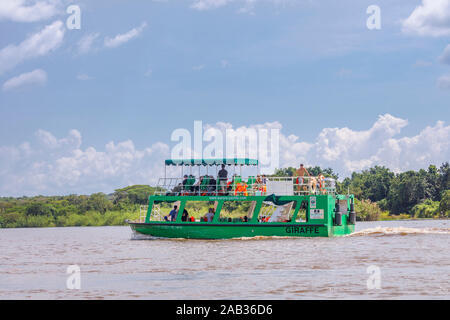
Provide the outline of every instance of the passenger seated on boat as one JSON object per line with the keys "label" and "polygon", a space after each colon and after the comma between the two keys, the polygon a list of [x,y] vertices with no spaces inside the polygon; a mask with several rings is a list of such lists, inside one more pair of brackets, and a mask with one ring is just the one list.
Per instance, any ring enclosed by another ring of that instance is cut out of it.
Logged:
{"label": "passenger seated on boat", "polygon": [[259,175],[257,175],[256,180],[254,184],[254,191],[259,193],[256,194],[265,194],[267,190],[266,184],[266,180],[267,180],[264,175],[264,181],[263,178]]}
{"label": "passenger seated on boat", "polygon": [[192,192],[193,191],[196,193],[198,193],[200,188],[199,189],[201,182],[202,184],[203,178],[203,176],[200,176],[199,181],[197,183],[193,184],[192,188]]}
{"label": "passenger seated on boat", "polygon": [[241,183],[241,177],[234,174],[231,181],[227,183],[227,191],[234,193],[236,196],[236,189],[238,184]]}
{"label": "passenger seated on boat", "polygon": [[254,184],[255,184],[255,189],[258,191],[262,191],[262,180],[260,175],[257,175],[256,180]]}
{"label": "passenger seated on boat", "polygon": [[318,181],[317,186],[320,191],[321,194],[326,194],[325,179],[324,175],[321,172],[318,177]]}
{"label": "passenger seated on boat", "polygon": [[189,176],[184,176],[188,178],[184,180],[186,181],[183,181],[183,193],[186,194],[190,194],[192,191],[193,186],[195,182],[195,177],[191,175]]}
{"label": "passenger seated on boat", "polygon": [[188,184],[189,180],[188,175],[184,175],[182,183],[182,191],[186,191],[188,187]]}
{"label": "passenger seated on boat", "polygon": [[213,208],[209,208],[209,210],[207,214],[205,216],[206,221],[208,222],[212,222],[212,221],[214,217],[214,210]]}
{"label": "passenger seated on boat", "polygon": [[246,216],[242,217],[242,222],[248,222],[248,218],[249,217]]}
{"label": "passenger seated on boat", "polygon": [[248,195],[247,188],[247,184],[244,182],[242,180],[240,176],[236,176],[234,179],[233,185],[234,195],[242,195],[246,196]]}
{"label": "passenger seated on boat", "polygon": [[164,220],[167,221],[168,221],[169,215],[170,217],[170,221],[174,221],[176,220],[177,212],[178,214],[178,209],[177,205],[175,205],[172,211],[171,210],[168,216],[164,216]]}
{"label": "passenger seated on boat", "polygon": [[200,194],[203,189],[204,184],[207,182],[207,176],[200,176],[198,182],[196,183],[192,186],[192,190],[198,195]]}
{"label": "passenger seated on boat", "polygon": [[194,222],[195,222],[195,219],[192,215],[189,219],[189,221]]}
{"label": "passenger seated on boat", "polygon": [[210,179],[208,175],[204,175],[206,176],[202,177],[201,182],[199,186],[199,191],[200,195],[204,196],[207,195],[208,191],[208,187],[210,182]]}
{"label": "passenger seated on boat", "polygon": [[216,178],[215,180],[213,176],[209,176],[209,182],[207,186],[207,189],[208,193],[215,193],[216,189],[216,185],[217,183]]}
{"label": "passenger seated on boat", "polygon": [[185,208],[183,211],[183,213],[181,217],[181,221],[185,222],[188,221],[188,212]]}
{"label": "passenger seated on boat", "polygon": [[232,191],[233,180],[228,182],[227,181],[226,193],[227,195],[229,191]]}
{"label": "passenger seated on boat", "polygon": [[172,195],[177,195],[182,192],[183,187],[182,183],[179,183],[178,185],[173,188],[171,193],[167,193],[165,194],[169,196]]}

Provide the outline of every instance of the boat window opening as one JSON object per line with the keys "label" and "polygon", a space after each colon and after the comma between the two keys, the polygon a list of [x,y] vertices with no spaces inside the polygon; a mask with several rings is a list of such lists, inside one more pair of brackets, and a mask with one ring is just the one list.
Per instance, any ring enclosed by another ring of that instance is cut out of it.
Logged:
{"label": "boat window opening", "polygon": [[252,219],[254,211],[256,207],[256,201],[224,201],[220,212],[219,221],[222,222],[248,222]]}
{"label": "boat window opening", "polygon": [[[184,220],[182,214],[182,222],[211,222],[216,210],[218,202],[216,201],[186,201],[183,212],[185,209],[186,211],[185,215],[187,215]],[[208,213],[212,210],[212,215]]]}
{"label": "boat window opening", "polygon": [[295,222],[307,222],[307,203],[304,201],[303,201],[298,212],[297,217],[296,216]]}
{"label": "boat window opening", "polygon": [[276,205],[271,202],[263,202],[258,219],[258,221],[263,223],[270,222],[291,222],[296,206],[296,201],[292,201],[288,203],[283,205]]}
{"label": "boat window opening", "polygon": [[268,222],[272,215],[275,211],[277,206],[270,202],[263,202],[263,204],[262,204],[258,218],[258,221],[261,222]]}
{"label": "boat window opening", "polygon": [[154,203],[152,207],[152,213],[151,211],[150,221],[168,221],[163,218],[166,217],[170,221],[169,213],[174,209],[174,206],[177,206],[178,210],[180,207],[180,201],[170,202],[163,201],[163,202],[158,203]]}

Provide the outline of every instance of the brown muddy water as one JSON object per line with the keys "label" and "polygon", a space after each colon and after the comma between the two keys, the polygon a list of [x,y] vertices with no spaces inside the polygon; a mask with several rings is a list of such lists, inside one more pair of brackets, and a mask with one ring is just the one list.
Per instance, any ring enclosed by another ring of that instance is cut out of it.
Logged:
{"label": "brown muddy water", "polygon": [[[340,238],[268,238],[221,240],[136,240],[129,227],[79,227],[55,228],[0,229],[0,299],[283,299],[450,299],[450,220],[433,221],[421,221],[358,222],[356,234]],[[78,265],[80,273],[67,274],[70,265]]]}

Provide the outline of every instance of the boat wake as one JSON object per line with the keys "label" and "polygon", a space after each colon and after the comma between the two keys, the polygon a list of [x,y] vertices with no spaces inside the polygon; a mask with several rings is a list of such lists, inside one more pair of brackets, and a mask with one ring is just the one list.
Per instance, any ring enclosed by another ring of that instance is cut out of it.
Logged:
{"label": "boat wake", "polygon": [[149,235],[138,233],[136,232],[132,232],[131,236],[131,240],[155,240],[162,239],[162,238]]}
{"label": "boat wake", "polygon": [[[294,237],[284,236],[256,236],[252,237],[238,237],[227,239],[224,240],[230,240],[249,241],[262,240],[266,240],[275,239],[273,240],[280,239],[291,239]],[[300,238],[299,236],[298,238]]]}
{"label": "boat wake", "polygon": [[392,236],[399,235],[404,236],[408,235],[429,234],[450,234],[450,228],[419,228],[397,227],[382,227],[378,227],[365,229],[345,236],[347,237],[366,236]]}

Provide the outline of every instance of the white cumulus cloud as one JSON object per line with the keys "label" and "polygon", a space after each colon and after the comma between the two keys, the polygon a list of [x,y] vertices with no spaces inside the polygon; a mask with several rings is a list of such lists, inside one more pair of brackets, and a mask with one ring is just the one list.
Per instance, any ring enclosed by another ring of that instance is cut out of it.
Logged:
{"label": "white cumulus cloud", "polygon": [[26,60],[45,55],[59,47],[63,40],[65,32],[64,24],[60,21],[55,21],[55,22],[47,26],[41,31],[30,36],[18,45],[10,45],[0,50],[0,75],[7,71],[12,69],[19,64]]}
{"label": "white cumulus cloud", "polygon": [[224,6],[231,2],[233,0],[195,0],[190,7],[199,10],[207,10],[216,8]]}
{"label": "white cumulus cloud", "polygon": [[155,184],[157,180],[163,173],[163,160],[170,154],[168,145],[161,143],[156,143],[149,147],[139,150],[135,147],[133,142],[129,140],[117,143],[113,142],[107,143],[101,151],[91,146],[82,148],[82,140],[81,133],[77,130],[70,130],[66,137],[58,138],[48,131],[38,130],[32,142],[25,142],[16,147],[6,146],[0,147],[0,196],[5,195],[69,194],[71,193],[86,194],[99,191],[110,192],[119,187],[134,184]]}
{"label": "white cumulus cloud", "polygon": [[402,22],[402,31],[406,33],[427,36],[437,37],[450,35],[450,0],[423,0],[421,5],[415,8],[415,9],[409,17]]}
{"label": "white cumulus cloud", "polygon": [[147,25],[147,23],[143,22],[140,26],[129,31],[124,34],[119,34],[117,35],[113,38],[108,38],[110,37],[105,38],[104,43],[105,46],[111,48],[117,47],[123,44],[140,35]]}
{"label": "white cumulus cloud", "polygon": [[240,7],[237,11],[239,13],[248,13],[252,14],[254,8],[256,4],[264,2],[271,3],[275,5],[283,5],[291,2],[295,2],[295,0],[193,0],[190,6],[191,8],[196,10],[203,11],[210,10],[226,6],[232,3],[237,3]]}
{"label": "white cumulus cloud", "polygon": [[[83,147],[81,133],[76,130],[71,130],[66,137],[58,138],[48,131],[40,130],[36,133],[34,141],[28,141],[16,146],[0,146],[0,196],[16,195],[57,194],[111,192],[115,189],[133,184],[156,184],[158,178],[164,175],[164,160],[172,157],[171,146],[165,143],[157,142],[147,148],[138,149],[131,140],[119,142],[108,142],[103,148]],[[233,128],[233,124],[221,122],[203,125],[203,132],[211,137],[220,132],[232,129],[240,135],[245,135],[254,130],[279,130],[279,167],[297,166],[301,163],[311,166],[331,167],[343,177],[350,175],[354,171],[359,171],[377,165],[383,165],[397,172],[425,168],[430,164],[438,165],[450,159],[450,125],[438,120],[434,125],[425,127],[417,133],[409,136],[401,136],[402,131],[408,124],[407,120],[386,114],[379,116],[370,128],[363,130],[355,130],[346,127],[338,128],[323,128],[312,141],[305,141],[295,134],[283,132],[282,124],[277,121]],[[248,157],[259,156],[272,150],[270,134],[267,146],[256,144],[260,150],[248,150]],[[203,141],[204,157],[207,153],[206,149],[214,140]],[[256,137],[249,135],[252,142]],[[224,149],[224,156],[228,156]],[[248,146],[253,146],[249,141]]]}
{"label": "white cumulus cloud", "polygon": [[98,38],[100,34],[98,33],[91,33],[93,34],[88,34],[82,37],[77,44],[79,54],[85,54],[89,52],[93,49],[93,45],[94,41]]}
{"label": "white cumulus cloud", "polygon": [[36,0],[32,1],[26,0],[0,0],[0,20],[11,20],[17,22],[33,22],[47,19],[52,17],[59,13],[60,9],[59,6],[59,2],[54,0]]}
{"label": "white cumulus cloud", "polygon": [[36,69],[36,70],[26,73],[20,75],[12,78],[6,81],[3,85],[2,90],[7,91],[28,85],[42,85],[46,83],[47,79],[47,75],[45,71],[41,69]]}

